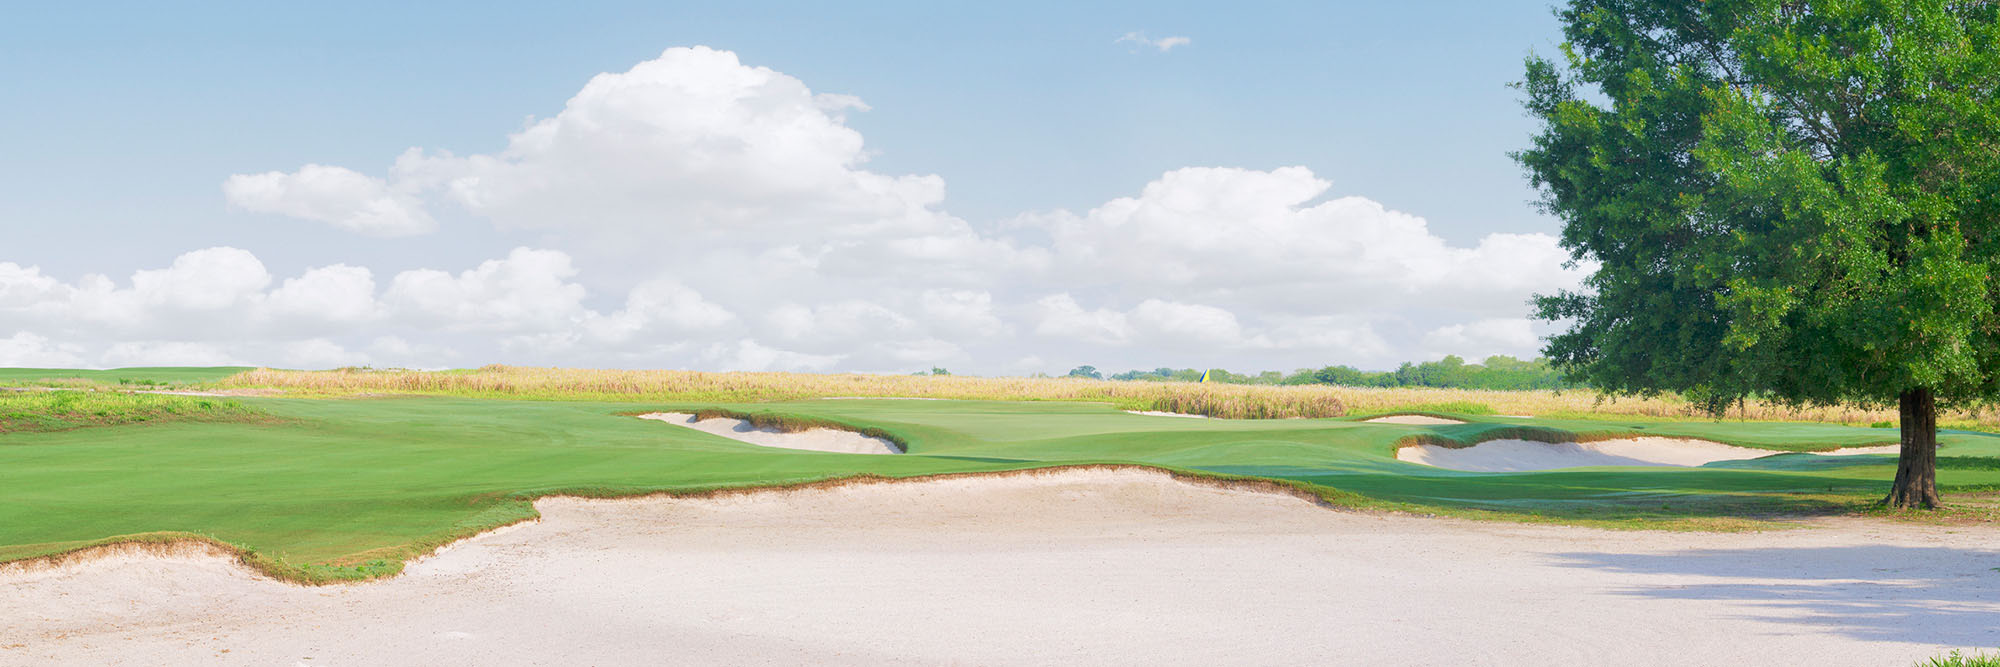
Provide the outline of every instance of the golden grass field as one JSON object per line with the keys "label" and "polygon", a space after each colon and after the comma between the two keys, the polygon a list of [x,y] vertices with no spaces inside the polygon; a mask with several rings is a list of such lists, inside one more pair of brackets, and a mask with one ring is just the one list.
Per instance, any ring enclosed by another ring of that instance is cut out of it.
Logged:
{"label": "golden grass field", "polygon": [[[1400,412],[1428,412],[1582,418],[1603,414],[1671,419],[1712,418],[1679,397],[1607,397],[1588,390],[1507,391],[1421,388],[1367,388],[1317,385],[1281,386],[1091,380],[1079,378],[1049,378],[740,372],[720,373],[666,370],[606,370],[495,366],[476,369],[435,371],[348,369],[329,371],[252,370],[221,380],[219,387],[235,389],[266,389],[310,395],[429,394],[548,399],[755,402],[843,396],[1005,400],[1098,401],[1136,410],[1154,410],[1232,418],[1295,418],[1361,416]],[[1896,420],[1894,408],[1858,406],[1805,407],[1753,400],[1728,410],[1724,420],[1799,421],[1868,425]],[[1996,420],[1987,412],[1959,410],[1942,415],[1940,421],[1954,426],[1992,428]]]}

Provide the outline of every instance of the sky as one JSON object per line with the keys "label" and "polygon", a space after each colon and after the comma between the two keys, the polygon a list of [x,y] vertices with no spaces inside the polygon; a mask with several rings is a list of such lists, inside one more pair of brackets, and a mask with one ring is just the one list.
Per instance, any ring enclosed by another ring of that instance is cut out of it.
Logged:
{"label": "sky", "polygon": [[1341,364],[1375,369],[1452,354],[1533,356],[1549,325],[1528,319],[1530,295],[1575,287],[1590,267],[1570,267],[1511,152],[1535,131],[1512,88],[1529,53],[1554,53],[1560,34],[1548,2],[1042,3],[422,3],[203,3],[198,7],[82,2],[13,8],[0,33],[0,366],[256,365],[454,367],[493,363],[644,368],[1017,374],[1166,366],[1285,370]]}

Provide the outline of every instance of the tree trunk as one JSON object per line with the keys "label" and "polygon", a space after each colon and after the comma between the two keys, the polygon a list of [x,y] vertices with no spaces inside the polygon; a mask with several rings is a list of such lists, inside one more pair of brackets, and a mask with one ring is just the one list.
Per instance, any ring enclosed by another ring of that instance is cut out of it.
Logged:
{"label": "tree trunk", "polygon": [[1901,446],[1898,470],[1890,493],[1882,502],[1890,507],[1934,509],[1941,504],[1936,488],[1936,452],[1937,442],[1935,398],[1928,388],[1913,388],[1903,392],[1899,398]]}

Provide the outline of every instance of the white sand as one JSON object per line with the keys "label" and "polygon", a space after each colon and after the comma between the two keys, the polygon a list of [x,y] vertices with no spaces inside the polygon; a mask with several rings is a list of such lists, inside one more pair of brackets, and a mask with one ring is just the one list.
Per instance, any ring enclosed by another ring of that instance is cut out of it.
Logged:
{"label": "white sand", "polygon": [[697,420],[694,414],[662,412],[643,414],[640,418],[666,422],[760,446],[842,453],[869,454],[901,454],[900,448],[892,441],[849,431],[825,428],[816,428],[798,432],[787,432],[776,429],[758,427],[744,420],[725,418]]}
{"label": "white sand", "polygon": [[[1694,467],[1720,461],[1756,459],[1785,453],[1771,450],[1739,447],[1704,440],[1654,437],[1582,443],[1549,443],[1512,439],[1492,440],[1461,448],[1426,445],[1405,446],[1397,451],[1398,460],[1456,470],[1479,472],[1514,472],[1596,466],[1665,466]],[[1848,448],[1820,454],[1843,455],[1897,453],[1897,446]]]}
{"label": "white sand", "polygon": [[1435,417],[1424,415],[1392,415],[1363,420],[1368,423],[1380,423],[1406,425],[1440,425],[1463,424],[1467,422],[1459,420]]}
{"label": "white sand", "polygon": [[1817,529],[1758,534],[1689,534],[1496,524],[1328,511],[1293,498],[1182,484],[1154,472],[1094,470],[1052,474],[868,485],[699,500],[541,500],[542,522],[466,542],[381,583],[311,588],[256,579],[221,557],[119,558],[0,578],[0,664],[249,664],[253,665],[528,664],[1719,664],[1904,665],[1951,647],[2000,646],[2000,530],[1836,521]]}
{"label": "white sand", "polygon": [[1204,419],[1208,419],[1210,416],[1204,415],[1158,411],[1144,411],[1126,410],[1125,412],[1136,415],[1149,416]]}

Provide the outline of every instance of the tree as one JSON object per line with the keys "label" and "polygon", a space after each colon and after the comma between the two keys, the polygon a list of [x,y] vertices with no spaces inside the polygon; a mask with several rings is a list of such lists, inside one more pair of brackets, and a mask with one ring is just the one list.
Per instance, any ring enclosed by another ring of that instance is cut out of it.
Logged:
{"label": "tree", "polygon": [[1546,353],[1570,378],[1616,393],[1680,392],[1715,413],[1750,395],[1806,404],[1897,403],[1901,416],[1901,455],[1888,506],[1935,507],[1936,407],[1994,400],[2000,359],[2000,321],[1995,308],[2000,250],[2000,38],[2000,3],[1972,0],[1577,0],[1559,13],[1566,37],[1561,64],[1532,56],[1527,63],[1526,108],[1544,124],[1529,149],[1516,154],[1549,211],[1564,222],[1562,242],[1581,265],[1597,266],[1584,291],[1536,297],[1539,317],[1570,324],[1548,342]]}
{"label": "tree", "polygon": [[1088,365],[1084,365],[1072,369],[1067,375],[1067,377],[1080,377],[1092,379],[1102,379],[1102,375],[1094,366]]}
{"label": "tree", "polygon": [[1376,374],[1361,371],[1351,366],[1328,366],[1312,373],[1312,377],[1317,383],[1324,384],[1363,387],[1381,384]]}

